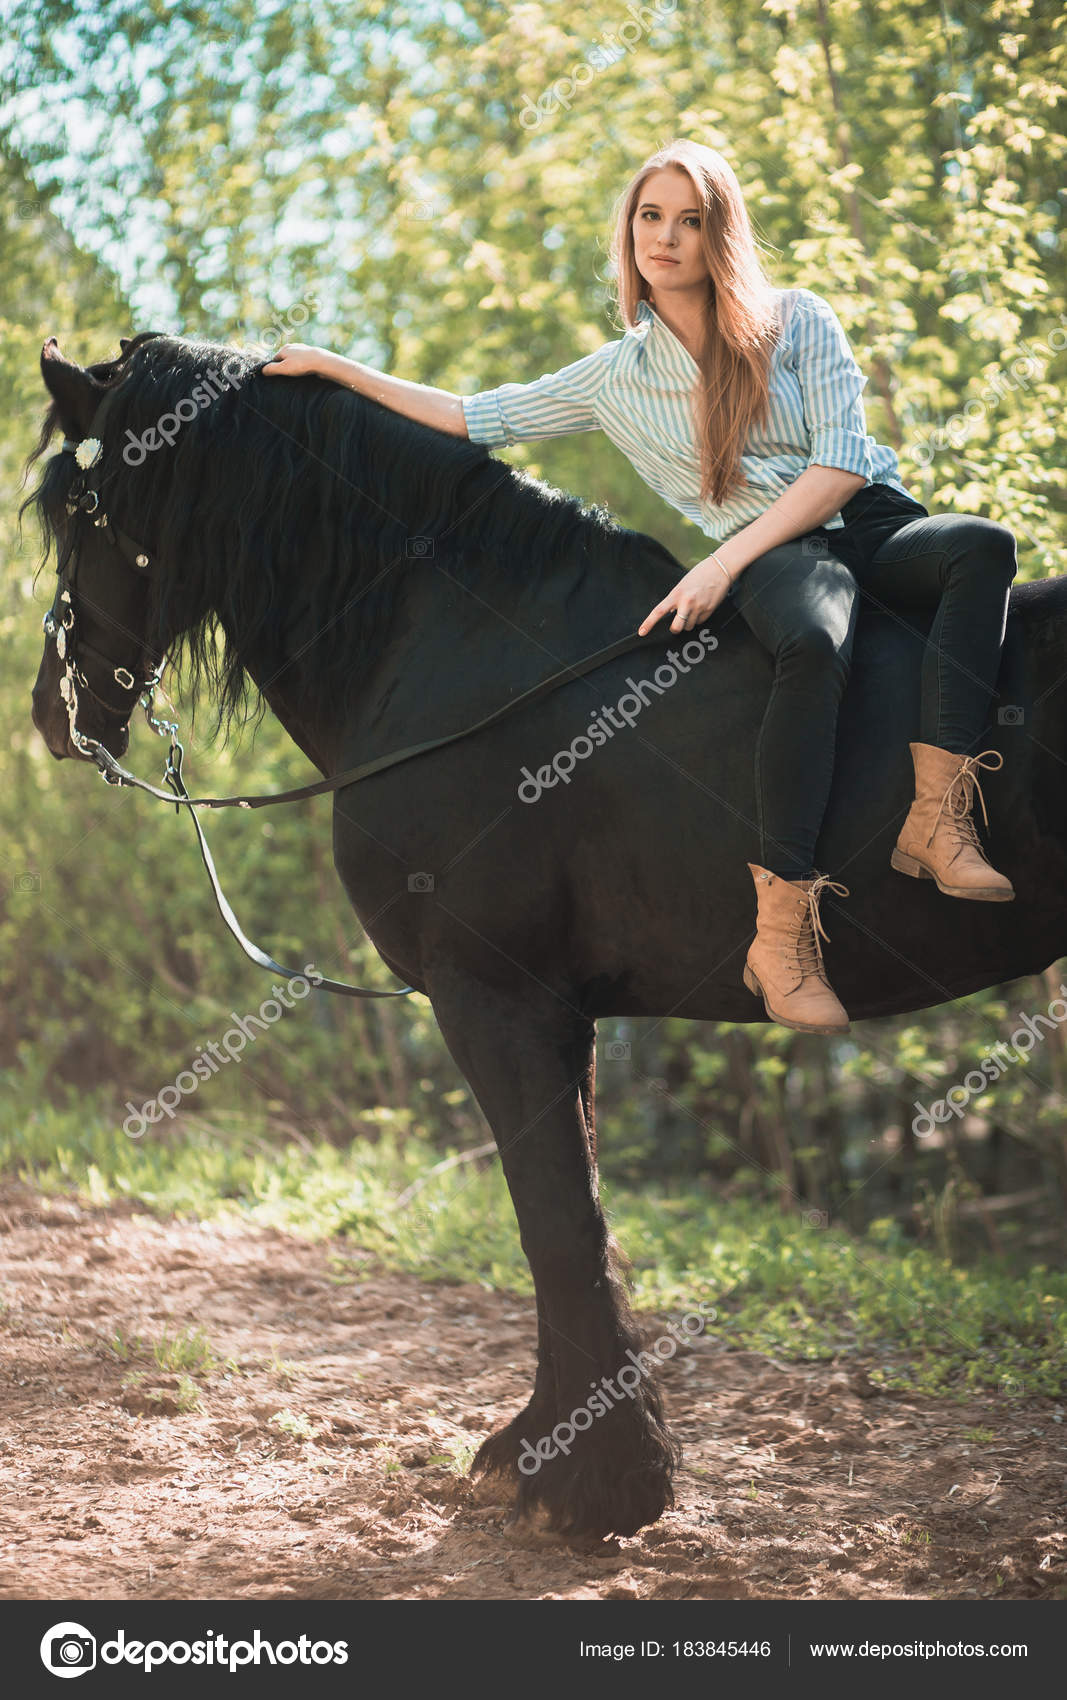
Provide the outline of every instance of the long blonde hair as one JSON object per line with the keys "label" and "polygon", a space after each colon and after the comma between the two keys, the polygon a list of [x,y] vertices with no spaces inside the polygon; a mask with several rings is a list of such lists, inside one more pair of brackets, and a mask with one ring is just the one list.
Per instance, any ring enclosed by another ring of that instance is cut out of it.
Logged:
{"label": "long blonde hair", "polygon": [[619,309],[626,328],[635,328],[638,301],[650,299],[651,288],[636,267],[632,224],[642,186],[651,174],[668,166],[682,170],[691,178],[701,210],[701,244],[709,278],[699,384],[694,386],[694,425],[701,453],[701,499],[720,504],[748,482],[739,461],[750,427],[767,419],[770,361],[779,330],[775,292],[761,262],[739,180],[725,157],[706,145],[683,139],[663,145],[638,171],[619,198],[610,254],[617,267]]}

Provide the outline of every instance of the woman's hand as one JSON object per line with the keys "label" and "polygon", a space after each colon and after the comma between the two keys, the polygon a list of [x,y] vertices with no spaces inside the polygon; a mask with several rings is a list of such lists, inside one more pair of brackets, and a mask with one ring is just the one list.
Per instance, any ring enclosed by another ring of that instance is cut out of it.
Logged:
{"label": "woman's hand", "polygon": [[325,369],[331,357],[330,351],[315,346],[298,343],[286,343],[260,368],[264,374],[294,377],[313,374],[325,375]]}
{"label": "woman's hand", "polygon": [[724,568],[709,557],[695,565],[648,615],[637,630],[642,637],[667,613],[675,610],[675,617],[670,627],[672,635],[692,628],[697,622],[712,613],[725,598],[730,588]]}

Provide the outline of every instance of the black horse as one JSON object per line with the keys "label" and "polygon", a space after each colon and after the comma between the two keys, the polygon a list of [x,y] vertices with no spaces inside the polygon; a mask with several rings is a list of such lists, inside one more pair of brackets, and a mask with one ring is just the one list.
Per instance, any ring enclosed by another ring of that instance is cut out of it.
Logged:
{"label": "black horse", "polygon": [[[106,413],[94,478],[111,527],[66,504],[80,470],[70,449],[51,457],[32,496],[50,550],[78,569],[68,619],[82,677],[77,727],[121,758],[140,682],[180,644],[194,701],[202,678],[216,695],[220,727],[248,702],[248,680],[322,774],[469,726],[558,670],[633,635],[633,648],[480,731],[335,793],[334,862],[353,907],[388,968],[430,999],[443,1036],[493,1129],[536,1287],[539,1359],[530,1403],[479,1448],[474,1469],[504,1471],[561,1532],[632,1533],[669,1506],[678,1455],[652,1374],[596,1407],[589,1391],[637,1360],[641,1343],[598,1194],[594,1105],[596,1019],[602,1015],[764,1021],[740,974],[755,923],[748,860],[759,860],[752,756],[774,664],[727,608],[685,644],[663,628],[638,641],[635,627],[683,570],[663,546],[492,458],[483,447],[437,433],[318,377],[268,382],[250,354],[150,333],[125,343],[119,360],[81,369],[46,342],[41,367],[52,401],[28,465],[45,453],[57,425],[76,443]],[[1045,967],[1067,951],[1067,585],[1056,580],[1014,588],[988,746],[1002,750],[1004,770],[987,781],[991,854],[1019,894],[1012,905],[968,905],[891,870],[889,854],[912,794],[908,741],[917,738],[923,620],[865,607],[840,720],[835,783],[819,848],[820,861],[852,894],[824,905],[829,975],[855,1018],[921,1009]],[[33,719],[56,758],[79,754],[59,686],[65,667],[50,636],[33,693]],[[567,1450],[545,1443],[559,1424],[594,1408]],[[115,546],[116,533],[146,548],[143,571]]]}

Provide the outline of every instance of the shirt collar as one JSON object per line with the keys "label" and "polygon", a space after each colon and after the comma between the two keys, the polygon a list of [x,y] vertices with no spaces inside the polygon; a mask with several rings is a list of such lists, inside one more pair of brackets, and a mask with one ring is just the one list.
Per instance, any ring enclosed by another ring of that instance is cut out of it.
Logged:
{"label": "shirt collar", "polygon": [[698,371],[698,365],[691,353],[654,310],[646,298],[641,298],[637,303],[635,315],[639,323],[648,327],[649,334],[654,332],[661,343],[675,351],[685,363],[687,371]]}

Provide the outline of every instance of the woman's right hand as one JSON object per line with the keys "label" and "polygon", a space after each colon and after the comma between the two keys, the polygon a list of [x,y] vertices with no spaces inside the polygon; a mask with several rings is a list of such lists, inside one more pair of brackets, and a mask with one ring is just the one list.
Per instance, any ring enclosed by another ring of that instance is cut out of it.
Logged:
{"label": "woman's right hand", "polygon": [[658,621],[668,614],[674,614],[668,633],[673,636],[691,629],[714,612],[725,599],[736,577],[709,556],[696,564],[650,612],[638,628],[638,635],[645,636]]}
{"label": "woman's right hand", "polygon": [[325,375],[325,369],[330,357],[330,351],[315,346],[298,343],[286,343],[260,368],[266,375],[295,377],[305,375]]}

